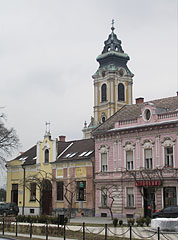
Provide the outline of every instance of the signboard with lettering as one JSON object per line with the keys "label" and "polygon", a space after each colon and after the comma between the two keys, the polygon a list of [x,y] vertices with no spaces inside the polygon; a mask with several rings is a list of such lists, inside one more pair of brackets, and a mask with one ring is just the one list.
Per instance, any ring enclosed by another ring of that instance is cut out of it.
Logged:
{"label": "signboard with lettering", "polygon": [[162,181],[160,180],[137,180],[139,181],[135,181],[135,186],[140,187],[148,187],[151,186],[149,187],[157,186],[161,186],[162,185]]}
{"label": "signboard with lettering", "polygon": [[84,167],[79,167],[81,168],[76,168],[75,171],[75,176],[78,177],[85,177],[86,175],[86,168]]}

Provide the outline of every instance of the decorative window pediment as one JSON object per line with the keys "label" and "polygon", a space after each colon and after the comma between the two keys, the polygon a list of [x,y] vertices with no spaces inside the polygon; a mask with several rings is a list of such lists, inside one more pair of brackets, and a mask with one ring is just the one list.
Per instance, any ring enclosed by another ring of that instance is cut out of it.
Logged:
{"label": "decorative window pediment", "polygon": [[109,150],[109,146],[105,145],[101,145],[99,149],[99,152],[102,153],[107,153]]}
{"label": "decorative window pediment", "polygon": [[165,147],[171,147],[175,144],[175,140],[172,139],[174,138],[169,137],[165,137],[162,142],[162,146]]}
{"label": "decorative window pediment", "polygon": [[144,149],[152,149],[154,144],[155,143],[151,140],[144,140],[142,145]]}
{"label": "decorative window pediment", "polygon": [[135,144],[134,144],[131,142],[126,142],[124,146],[123,146],[125,151],[133,151],[135,148]]}

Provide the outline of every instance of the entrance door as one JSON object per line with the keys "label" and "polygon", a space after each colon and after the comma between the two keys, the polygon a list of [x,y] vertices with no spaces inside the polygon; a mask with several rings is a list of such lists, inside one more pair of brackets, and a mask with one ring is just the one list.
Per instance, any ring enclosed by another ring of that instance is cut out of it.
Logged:
{"label": "entrance door", "polygon": [[53,214],[52,213],[52,186],[49,180],[44,180],[44,183],[42,195],[42,214],[49,215]]}
{"label": "entrance door", "polygon": [[155,196],[154,189],[152,188],[147,188],[149,189],[144,189],[144,217],[148,217],[147,216],[151,218],[152,216],[152,212],[156,211],[155,210]]}
{"label": "entrance door", "polygon": [[17,204],[18,206],[18,184],[12,184],[11,197],[11,202],[13,202]]}

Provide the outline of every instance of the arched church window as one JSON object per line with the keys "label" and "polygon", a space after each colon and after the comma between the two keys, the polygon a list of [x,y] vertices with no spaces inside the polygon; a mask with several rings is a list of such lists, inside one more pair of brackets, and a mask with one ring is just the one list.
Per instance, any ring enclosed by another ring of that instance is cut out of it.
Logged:
{"label": "arched church window", "polygon": [[101,88],[101,100],[102,102],[107,101],[107,88],[106,84],[103,84]]}
{"label": "arched church window", "polygon": [[45,163],[49,163],[49,150],[47,149],[46,148],[45,152],[44,156],[45,154],[44,158],[45,157],[44,161]]}
{"label": "arched church window", "polygon": [[119,83],[118,86],[118,101],[125,101],[125,92],[124,85],[121,83]]}

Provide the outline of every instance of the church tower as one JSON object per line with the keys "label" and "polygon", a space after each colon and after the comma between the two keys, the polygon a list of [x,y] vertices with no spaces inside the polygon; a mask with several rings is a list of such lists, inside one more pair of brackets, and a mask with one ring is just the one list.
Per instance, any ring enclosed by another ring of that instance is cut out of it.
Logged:
{"label": "church tower", "polygon": [[108,38],[104,43],[104,47],[102,53],[95,59],[99,62],[99,67],[95,74],[92,76],[94,80],[94,118],[91,118],[91,123],[87,126],[86,122],[83,130],[84,138],[89,138],[91,131],[99,125],[104,122],[122,107],[126,104],[132,104],[132,97],[133,73],[128,69],[127,63],[130,58],[123,50],[121,44],[121,40],[119,40],[114,32],[114,21],[112,21],[111,32]]}

